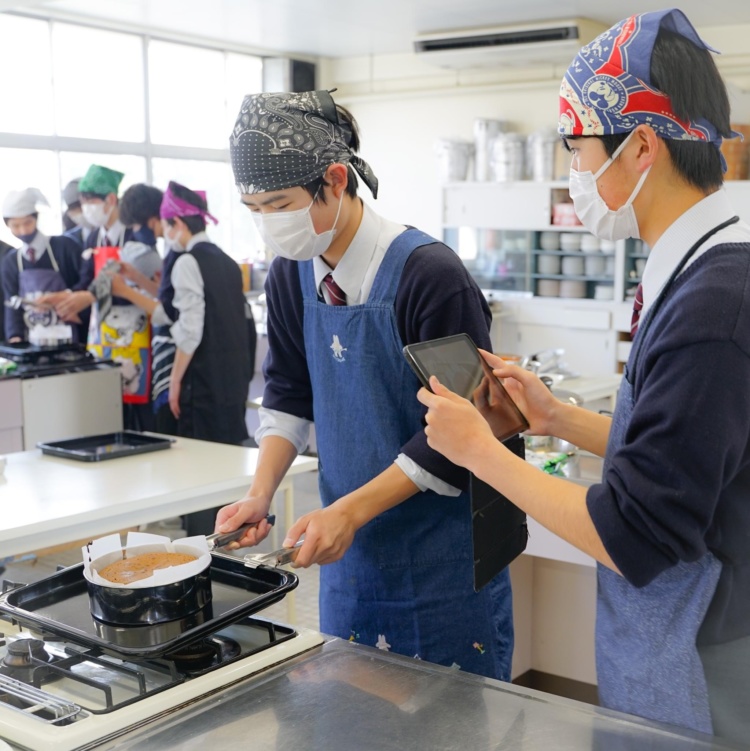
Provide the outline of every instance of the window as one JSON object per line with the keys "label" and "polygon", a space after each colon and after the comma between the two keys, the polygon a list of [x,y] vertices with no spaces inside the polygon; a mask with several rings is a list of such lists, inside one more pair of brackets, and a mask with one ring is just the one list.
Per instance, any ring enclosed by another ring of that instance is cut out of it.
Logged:
{"label": "window", "polygon": [[212,50],[194,48],[181,44],[153,41],[149,45],[149,88],[151,139],[152,143],[209,148],[226,148],[229,132],[226,128],[226,103],[223,82],[225,77],[224,53]]}
{"label": "window", "polygon": [[226,57],[226,77],[227,117],[225,125],[227,139],[232,131],[244,97],[248,94],[257,93],[263,91],[262,70],[262,62],[260,58],[243,55],[228,53]]}
{"label": "window", "polygon": [[[228,139],[244,94],[262,91],[262,59],[258,56],[149,38],[142,35],[0,13],[0,89],[3,93],[0,111],[0,204],[9,191],[32,186],[41,189],[52,206],[40,212],[40,229],[49,234],[61,233],[62,189],[72,178],[81,177],[93,162],[124,172],[120,193],[136,182],[151,182],[164,190],[170,178],[208,193],[209,207],[221,224],[208,227],[212,238],[235,260],[254,258],[263,253],[249,213],[240,203],[229,164]],[[18,244],[1,221],[0,238]]]}
{"label": "window", "polygon": [[0,25],[0,90],[3,94],[3,103],[0,109],[0,131],[27,134],[51,135],[53,131],[51,56],[48,22],[3,15]]}
{"label": "window", "polygon": [[137,36],[53,22],[52,30],[55,120],[57,135],[119,141],[143,142],[145,136],[142,38]]}

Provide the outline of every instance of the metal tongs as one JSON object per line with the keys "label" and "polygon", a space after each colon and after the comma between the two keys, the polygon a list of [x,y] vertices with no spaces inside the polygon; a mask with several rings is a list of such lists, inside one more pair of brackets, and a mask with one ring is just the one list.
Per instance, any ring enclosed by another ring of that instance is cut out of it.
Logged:
{"label": "metal tongs", "polygon": [[[241,525],[238,529],[231,532],[225,533],[215,533],[206,536],[206,540],[209,550],[212,551],[225,546],[231,542],[239,540],[248,529],[255,527],[259,523],[255,522]],[[265,519],[272,527],[275,522],[275,515],[266,515]]]}
{"label": "metal tongs", "polygon": [[267,553],[263,553],[251,554],[244,557],[245,565],[252,568],[257,568],[261,566],[267,566],[275,568],[291,563],[295,560],[298,550],[304,544],[304,538],[301,538],[292,548],[283,548]]}

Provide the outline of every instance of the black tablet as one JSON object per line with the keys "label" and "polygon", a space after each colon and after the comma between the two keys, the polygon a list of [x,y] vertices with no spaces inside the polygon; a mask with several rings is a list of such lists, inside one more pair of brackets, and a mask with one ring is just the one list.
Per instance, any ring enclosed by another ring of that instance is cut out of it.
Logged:
{"label": "black tablet", "polygon": [[422,384],[429,389],[429,377],[435,374],[441,383],[454,392],[470,400],[486,419],[497,439],[502,441],[529,428],[529,424],[481,354],[472,340],[466,333],[408,345],[403,348],[404,355]]}

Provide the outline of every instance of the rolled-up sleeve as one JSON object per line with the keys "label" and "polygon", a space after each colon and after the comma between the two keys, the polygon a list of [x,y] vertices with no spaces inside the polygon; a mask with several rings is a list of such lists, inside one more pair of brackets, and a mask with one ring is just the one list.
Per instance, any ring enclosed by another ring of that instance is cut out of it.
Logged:
{"label": "rolled-up sleeve", "polygon": [[269,409],[261,407],[259,411],[260,425],[254,436],[256,443],[260,444],[261,439],[267,436],[279,436],[287,440],[294,445],[298,453],[302,453],[309,444],[310,428],[312,424],[309,420],[276,410]]}

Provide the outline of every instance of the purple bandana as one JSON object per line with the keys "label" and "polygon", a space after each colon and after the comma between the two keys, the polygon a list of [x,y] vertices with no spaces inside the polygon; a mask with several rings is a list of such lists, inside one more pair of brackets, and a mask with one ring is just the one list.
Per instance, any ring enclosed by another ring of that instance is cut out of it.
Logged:
{"label": "purple bandana", "polygon": [[658,32],[662,27],[683,36],[700,48],[716,52],[701,39],[682,11],[675,8],[635,15],[623,20],[582,48],[567,70],[560,88],[560,110],[558,132],[564,136],[597,136],[628,133],[641,124],[650,125],[661,138],[710,142],[718,149],[722,142],[722,137],[711,122],[701,118],[686,122],[675,115],[669,97],[652,86],[650,76],[651,57]]}
{"label": "purple bandana", "polygon": [[[172,184],[171,181],[163,196],[162,202],[160,206],[160,216],[163,220],[177,217],[200,216],[204,219],[209,218],[214,224],[218,224],[218,220],[208,212],[184,200],[173,193],[171,188]],[[205,191],[196,190],[192,191],[201,198],[207,204]]]}

